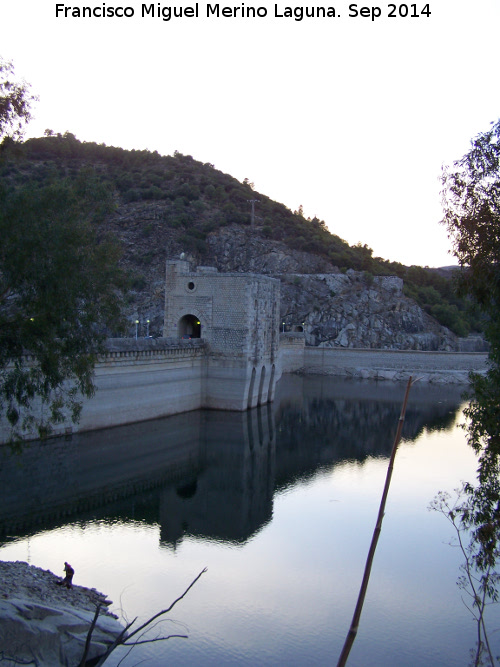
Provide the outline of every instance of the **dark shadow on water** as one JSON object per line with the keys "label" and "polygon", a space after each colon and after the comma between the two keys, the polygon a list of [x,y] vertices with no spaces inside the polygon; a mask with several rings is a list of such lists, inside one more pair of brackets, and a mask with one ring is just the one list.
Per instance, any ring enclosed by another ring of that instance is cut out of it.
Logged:
{"label": "dark shadow on water", "polygon": [[[158,420],[42,442],[27,443],[20,455],[12,454],[7,446],[0,450],[0,543],[70,523],[130,521],[159,524],[161,544],[173,549],[186,534],[240,544],[245,542],[271,519],[274,492],[347,460],[362,462],[368,457],[389,455],[401,408],[404,386],[318,377],[284,376],[279,384],[275,403],[243,413],[210,411],[198,411]],[[460,388],[416,385],[412,388],[403,435],[408,440],[415,440],[423,430],[450,429],[461,403]]]}

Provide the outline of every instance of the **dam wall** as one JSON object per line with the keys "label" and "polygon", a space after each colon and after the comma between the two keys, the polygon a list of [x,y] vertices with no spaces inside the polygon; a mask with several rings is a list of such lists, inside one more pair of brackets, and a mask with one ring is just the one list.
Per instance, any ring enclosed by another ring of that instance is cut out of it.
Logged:
{"label": "dam wall", "polygon": [[[183,341],[162,339],[158,340],[112,339],[107,341],[107,352],[100,357],[95,367],[94,383],[96,388],[94,396],[89,399],[82,399],[83,406],[79,422],[74,425],[69,418],[53,427],[52,434],[65,435],[81,431],[88,431],[144,421],[198,409],[205,406],[206,389],[207,344],[202,340]],[[0,418],[0,445],[10,440],[10,428],[3,414]],[[22,434],[26,440],[37,438],[37,431],[26,431]],[[48,410],[41,405],[34,406],[36,413],[42,416]]]}
{"label": "dam wall", "polygon": [[119,340],[110,342],[108,354],[102,356],[95,368],[95,384],[97,390],[93,398],[85,401],[79,425],[67,428],[83,431],[142,421],[198,409],[205,404],[206,387],[204,380],[206,376],[206,345],[201,339],[194,341],[164,341],[154,346],[155,341],[137,341]]}
{"label": "dam wall", "polygon": [[[83,406],[79,423],[73,424],[69,419],[53,427],[52,435],[65,435],[145,421],[205,408],[218,410],[241,411],[273,401],[276,383],[282,373],[275,360],[270,364],[263,359],[250,366],[240,358],[214,353],[203,338],[186,339],[159,339],[112,339],[107,342],[107,352],[100,357],[95,367],[94,383],[97,390],[92,398],[82,400]],[[0,444],[8,442],[10,437],[10,427],[3,416],[0,420]],[[24,431],[23,435],[27,440],[37,438],[37,431]],[[35,407],[37,413],[43,415],[47,410],[41,405]]]}
{"label": "dam wall", "polygon": [[[470,371],[484,371],[487,366],[487,354],[476,352],[428,352],[408,350],[357,349],[342,347],[306,347],[303,325],[295,325],[292,332],[280,332],[280,281],[272,277],[240,272],[220,274],[216,268],[199,266],[193,271],[189,262],[182,258],[166,262],[164,337],[159,339],[110,339],[95,368],[96,393],[92,399],[84,399],[80,421],[75,426],[69,419],[53,428],[54,435],[68,434],[79,431],[88,431],[149,420],[204,408],[240,412],[273,402],[276,386],[283,373],[349,376],[353,378],[401,381],[413,376],[430,383],[468,384]],[[11,437],[10,427],[4,418],[0,417],[0,443],[8,442]],[[38,432],[32,426],[21,434],[27,439],[36,439]],[[32,406],[41,420],[49,410],[41,404]],[[34,361],[26,357],[26,366]]]}
{"label": "dam wall", "polygon": [[[462,353],[305,347],[303,334],[285,334],[279,335],[279,350],[271,373],[264,365],[254,367],[250,375],[246,366],[239,368],[237,360],[212,354],[205,339],[180,340],[175,338],[152,340],[117,339],[108,341],[108,352],[101,357],[95,369],[95,382],[97,390],[93,398],[84,400],[80,422],[75,425],[68,421],[54,428],[55,435],[100,429],[149,420],[204,408],[241,411],[254,406],[256,395],[262,405],[273,400],[276,383],[283,374],[296,373],[304,375],[328,375],[388,381],[405,381],[411,376],[428,383],[468,385],[470,371],[483,372],[487,369],[487,353],[461,352]],[[5,421],[0,424],[0,442],[8,442],[9,430]],[[27,439],[36,437],[36,433],[25,433]]]}
{"label": "dam wall", "polygon": [[486,352],[456,352],[346,348],[325,348],[300,346],[299,337],[295,334],[285,334],[281,337],[289,339],[282,342],[283,358],[283,372],[292,372],[304,374],[343,376],[365,379],[405,381],[411,376],[424,382],[468,385],[470,372],[485,372],[487,368],[488,356]]}

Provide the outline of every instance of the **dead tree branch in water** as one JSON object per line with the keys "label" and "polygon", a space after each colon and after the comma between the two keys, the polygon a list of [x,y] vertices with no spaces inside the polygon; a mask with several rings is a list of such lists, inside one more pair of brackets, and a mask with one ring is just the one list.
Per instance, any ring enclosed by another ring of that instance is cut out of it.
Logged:
{"label": "dead tree branch in water", "polygon": [[392,475],[397,448],[400,440],[405,416],[409,393],[411,387],[414,383],[410,375],[407,385],[397,429],[393,444],[391,455],[387,472],[385,484],[378,515],[367,559],[363,578],[355,610],[349,631],[345,641],[341,655],[336,667],[344,667],[357,634],[361,614],[367,589],[374,556],[378,540],[381,530],[385,507]]}
{"label": "dead tree branch in water", "polygon": [[102,607],[99,603],[96,607],[95,613],[88,632],[87,635],[83,655],[78,667],[85,667],[89,649],[91,644],[91,640],[92,634],[98,619]]}
{"label": "dead tree branch in water", "polygon": [[[208,569],[204,568],[191,583],[180,596],[173,601],[170,606],[154,615],[129,634],[129,630],[137,620],[137,618],[128,623],[112,644],[108,648],[106,652],[98,661],[96,667],[103,665],[113,651],[119,646],[125,646],[130,647],[127,656],[134,647],[143,644],[153,643],[159,641],[165,641],[172,638],[181,638],[188,639],[187,635],[175,635],[161,636],[149,639],[138,638],[137,640],[131,641],[133,637],[136,637],[141,633],[140,637],[154,626],[155,621],[171,611],[177,603],[181,601],[195,584]],[[100,608],[98,607],[88,633],[84,652],[79,667],[84,667],[87,657],[91,641],[91,637],[99,614]]]}

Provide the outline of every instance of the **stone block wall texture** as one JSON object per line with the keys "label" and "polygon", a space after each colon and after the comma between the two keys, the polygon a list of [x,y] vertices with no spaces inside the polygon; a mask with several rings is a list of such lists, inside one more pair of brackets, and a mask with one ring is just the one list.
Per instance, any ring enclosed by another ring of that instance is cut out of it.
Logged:
{"label": "stone block wall texture", "polygon": [[242,273],[219,274],[216,269],[209,267],[199,267],[195,272],[191,272],[187,261],[167,261],[166,278],[165,314],[164,337],[179,337],[179,321],[186,315],[192,315],[199,319],[201,326],[201,337],[209,343],[211,351],[232,355],[245,355],[250,359],[275,358],[278,346],[280,281],[269,277]]}
{"label": "stone block wall texture", "polygon": [[279,336],[280,281],[266,276],[244,273],[220,273],[214,267],[198,267],[196,271],[191,271],[188,261],[174,260],[166,262],[165,314],[164,337],[180,337],[182,333],[182,323],[187,316],[191,316],[200,322],[200,336],[208,345],[203,393],[203,403],[205,407],[235,410],[243,410],[272,400],[276,381],[279,377],[278,360]]}
{"label": "stone block wall texture", "polygon": [[305,338],[304,334],[298,333],[282,333],[280,336],[280,366],[282,373],[294,372],[305,367]]}

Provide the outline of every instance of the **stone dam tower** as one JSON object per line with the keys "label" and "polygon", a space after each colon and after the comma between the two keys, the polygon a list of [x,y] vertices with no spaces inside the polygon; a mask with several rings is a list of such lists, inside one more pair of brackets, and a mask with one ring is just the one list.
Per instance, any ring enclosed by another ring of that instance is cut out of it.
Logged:
{"label": "stone dam tower", "polygon": [[273,400],[276,382],[281,374],[278,365],[280,300],[280,281],[266,276],[243,273],[220,273],[214,267],[198,267],[195,272],[191,271],[189,262],[182,260],[167,260],[166,268],[164,338],[182,338],[189,344],[188,339],[203,339],[207,344],[207,351],[204,357],[202,407],[231,410],[245,410]]}

